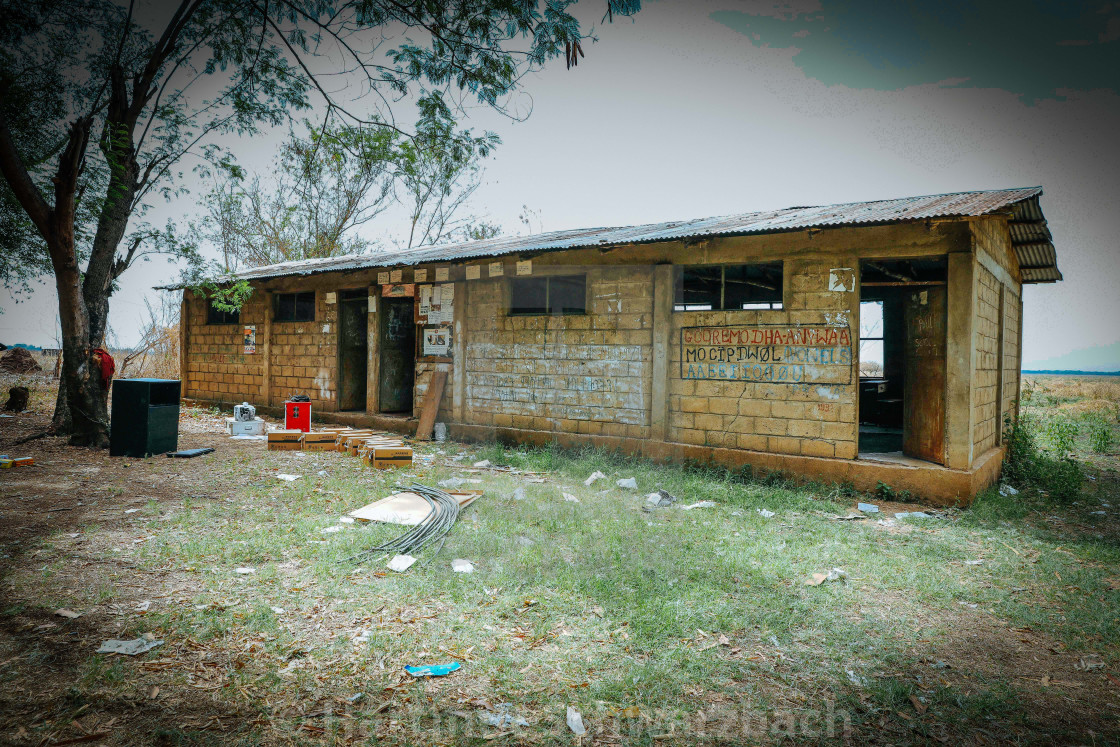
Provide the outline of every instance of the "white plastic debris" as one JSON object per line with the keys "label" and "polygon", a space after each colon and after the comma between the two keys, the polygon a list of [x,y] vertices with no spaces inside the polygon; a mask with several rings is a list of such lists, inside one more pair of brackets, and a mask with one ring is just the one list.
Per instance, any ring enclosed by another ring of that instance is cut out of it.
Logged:
{"label": "white plastic debris", "polygon": [[446,423],[442,422],[437,422],[434,427],[434,437],[437,442],[446,442],[448,435],[448,428]]}
{"label": "white plastic debris", "polygon": [[973,566],[982,564],[985,561],[982,559],[977,559],[973,560],[968,560],[964,561],[965,565]]}
{"label": "white plastic debris", "polygon": [[126,514],[132,514],[140,511],[142,509],[134,508],[129,508],[131,509],[127,509],[123,512]]}
{"label": "white plastic debris", "polygon": [[286,610],[284,608],[276,606],[270,607],[271,611],[277,615],[281,615],[285,614]]}
{"label": "white plastic debris", "polygon": [[1019,491],[1011,485],[1006,484],[1002,484],[999,489],[1000,495],[1005,496],[1011,496],[1018,495]]}
{"label": "white plastic debris", "polygon": [[356,520],[352,517],[348,516],[339,516],[339,522],[343,524],[354,524]]}
{"label": "white plastic debris", "polygon": [[874,504],[865,503],[859,502],[861,503],[857,503],[857,509],[864,513],[879,513],[879,507]]}
{"label": "white plastic debris", "polygon": [[691,510],[699,508],[714,508],[717,504],[712,501],[700,501],[686,506],[681,506],[682,510]]}
{"label": "white plastic debris", "polygon": [[775,516],[775,512],[769,510],[764,508],[758,509],[758,514],[764,518],[771,518]]}
{"label": "white plastic debris", "polygon": [[163,640],[154,640],[148,637],[141,637],[133,640],[128,640],[110,639],[102,643],[95,653],[101,653],[118,654],[132,656],[144,653],[163,644]]}
{"label": "white plastic debris", "polygon": [[236,574],[243,575],[256,574],[256,569],[252,567],[238,567],[234,569]]}
{"label": "white plastic debris", "polygon": [[452,489],[460,487],[464,482],[461,478],[453,477],[438,482],[438,485],[443,488]]}
{"label": "white plastic debris", "polygon": [[582,736],[587,732],[583,722],[581,713],[571,706],[567,706],[566,721],[571,731],[578,736]]}
{"label": "white plastic debris", "polygon": [[473,573],[475,566],[470,560],[462,559],[454,559],[452,562],[452,570],[457,573]]}
{"label": "white plastic debris", "polygon": [[607,478],[605,474],[599,471],[594,471],[584,482],[584,486],[590,486],[598,480]]}
{"label": "white plastic debris", "polygon": [[527,496],[524,487],[518,487],[513,491],[512,498],[515,500],[525,500]]}
{"label": "white plastic debris", "polygon": [[326,470],[319,470],[316,474],[321,477],[326,477],[328,474]]}
{"label": "white plastic debris", "polygon": [[488,460],[481,460],[473,464],[473,467],[480,468],[487,468],[492,466],[492,463]]}
{"label": "white plastic debris", "polygon": [[921,519],[934,518],[930,514],[920,511],[915,512],[902,512],[894,514],[896,519]]}
{"label": "white plastic debris", "polygon": [[300,478],[300,476],[296,475],[280,473],[281,474],[277,474],[277,478],[284,481],[292,482]]}
{"label": "white plastic debris", "polygon": [[569,493],[561,493],[565,501],[570,502],[576,503],[580,503],[580,500],[575,496]]}
{"label": "white plastic debris", "polygon": [[637,489],[638,487],[636,479],[632,477],[617,480],[616,485],[621,488],[633,489]]}
{"label": "white plastic debris", "polygon": [[134,609],[134,611],[139,612],[145,612],[149,610],[152,603],[149,599],[138,604]]}
{"label": "white plastic debris", "polygon": [[387,566],[390,569],[397,572],[404,572],[416,562],[416,558],[409,555],[395,555],[389,562]]}
{"label": "white plastic debris", "polygon": [[809,579],[805,581],[805,585],[814,586],[818,586],[826,582],[831,582],[840,581],[846,579],[848,574],[843,570],[839,568],[833,568],[825,573],[814,573]]}
{"label": "white plastic debris", "polygon": [[342,527],[338,525],[333,525],[320,529],[320,533],[334,533],[342,531]]}
{"label": "white plastic debris", "polygon": [[267,435],[257,435],[239,434],[239,435],[230,436],[230,440],[247,440],[262,441],[267,440]]}
{"label": "white plastic debris", "polygon": [[81,613],[70,610],[66,608],[62,608],[54,611],[53,613],[54,615],[69,619],[75,619],[81,616],[83,614]]}

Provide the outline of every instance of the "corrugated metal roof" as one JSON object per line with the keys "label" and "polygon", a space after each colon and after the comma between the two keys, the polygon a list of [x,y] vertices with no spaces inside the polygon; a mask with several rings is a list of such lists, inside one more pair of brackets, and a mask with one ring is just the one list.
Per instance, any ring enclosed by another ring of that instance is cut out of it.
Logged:
{"label": "corrugated metal roof", "polygon": [[254,279],[412,265],[572,249],[670,241],[711,236],[729,236],[856,225],[879,224],[939,218],[981,216],[1008,210],[1012,216],[1012,240],[1018,246],[1047,247],[1049,252],[1032,248],[1019,255],[1022,264],[1040,271],[1024,282],[1045,282],[1061,279],[1050,235],[1038,203],[1041,187],[967,192],[812,207],[793,207],[780,210],[624,227],[590,228],[423,247],[415,249],[290,262],[249,269],[237,274],[239,278]]}

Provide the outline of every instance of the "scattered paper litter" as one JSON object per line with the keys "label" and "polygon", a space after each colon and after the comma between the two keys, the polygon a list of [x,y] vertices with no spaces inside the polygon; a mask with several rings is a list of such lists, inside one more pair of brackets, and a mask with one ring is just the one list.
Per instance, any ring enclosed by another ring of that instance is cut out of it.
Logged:
{"label": "scattered paper litter", "polygon": [[985,561],[982,559],[976,559],[974,560],[967,560],[963,564],[973,566],[982,564]]}
{"label": "scattered paper litter", "polygon": [[282,615],[285,614],[285,609],[281,607],[275,606],[270,607],[272,612],[278,615]]}
{"label": "scattered paper litter", "polygon": [[300,475],[296,475],[280,473],[275,476],[281,480],[291,482],[296,480],[300,478]]}
{"label": "scattered paper litter", "polygon": [[151,606],[152,602],[150,601],[144,601],[139,604],[135,607],[135,611],[140,612],[145,612],[149,610]]}
{"label": "scattered paper litter", "polygon": [[580,500],[575,496],[569,493],[561,493],[565,501],[570,502],[576,503],[580,503]]}
{"label": "scattered paper litter", "polygon": [[339,522],[343,524],[351,524],[355,523],[355,518],[348,516],[339,516]]}
{"label": "scattered paper litter", "polygon": [[338,525],[334,525],[319,529],[320,533],[333,533],[341,531],[342,527]]}
{"label": "scattered paper litter", "polygon": [[812,586],[818,586],[826,582],[840,581],[846,578],[848,574],[843,570],[839,568],[833,568],[826,573],[816,573],[812,574],[811,578],[805,581],[805,585]]}
{"label": "scattered paper litter", "polygon": [[389,562],[387,566],[390,569],[397,572],[401,572],[405,571],[413,565],[416,561],[415,557],[408,555],[395,555]]}
{"label": "scattered paper litter", "polygon": [[920,511],[915,512],[902,512],[894,514],[896,519],[904,519],[908,518],[913,519],[920,519],[933,518],[930,514]]}
{"label": "scattered paper litter", "polygon": [[131,509],[127,509],[123,512],[126,514],[132,514],[140,511],[142,509],[134,508],[129,508]]}
{"label": "scattered paper litter", "polygon": [[243,575],[254,574],[256,573],[256,569],[252,567],[238,567],[234,569],[237,574]]}
{"label": "scattered paper litter", "polygon": [[582,736],[587,732],[583,722],[581,713],[571,706],[567,706],[566,721],[571,731],[578,736]]}
{"label": "scattered paper litter", "polygon": [[454,559],[452,562],[452,568],[455,573],[473,573],[475,566],[470,560],[462,559]]}
{"label": "scattered paper litter", "polygon": [[512,497],[513,499],[518,501],[526,499],[526,493],[524,487],[519,487],[514,490]]}
{"label": "scattered paper litter", "polygon": [[81,613],[70,610],[66,608],[62,608],[54,611],[53,613],[54,615],[69,619],[75,619],[81,616],[83,614]]}
{"label": "scattered paper litter", "polygon": [[478,468],[487,468],[492,466],[492,463],[488,460],[481,460],[473,464],[473,467]]}
{"label": "scattered paper litter", "polygon": [[267,440],[267,435],[255,435],[242,434],[238,435],[230,436],[230,440]]}
{"label": "scattered paper litter", "polygon": [[109,639],[102,643],[95,653],[100,653],[119,654],[131,656],[137,655],[148,651],[163,644],[163,640],[156,640],[146,637],[142,637],[132,640]]}
{"label": "scattered paper litter", "polygon": [[717,505],[714,501],[700,501],[686,506],[681,506],[682,510],[690,510],[700,508],[711,508]]}
{"label": "scattered paper litter", "polygon": [[1004,484],[1000,486],[999,491],[1000,495],[1005,496],[1012,496],[1016,495],[1020,492],[1011,485]]}
{"label": "scattered paper litter", "polygon": [[632,489],[637,489],[638,487],[636,479],[632,477],[628,478],[623,478],[616,481],[616,485],[621,488]]}
{"label": "scattered paper litter", "polygon": [[605,474],[599,471],[594,471],[584,482],[584,486],[590,486],[598,480],[607,478]]}
{"label": "scattered paper litter", "polygon": [[775,512],[769,510],[764,508],[758,509],[758,514],[764,518],[771,518],[775,516]]}
{"label": "scattered paper litter", "polygon": [[865,503],[859,502],[861,503],[857,503],[857,509],[862,512],[867,513],[878,513],[880,509],[877,505],[873,504]]}

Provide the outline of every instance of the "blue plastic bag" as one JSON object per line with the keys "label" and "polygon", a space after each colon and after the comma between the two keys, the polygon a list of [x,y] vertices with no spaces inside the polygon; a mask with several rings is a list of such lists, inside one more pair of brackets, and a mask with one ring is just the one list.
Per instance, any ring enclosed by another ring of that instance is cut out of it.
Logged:
{"label": "blue plastic bag", "polygon": [[453,672],[461,668],[459,661],[446,664],[440,664],[424,666],[405,666],[406,672],[414,677],[437,676],[442,676]]}

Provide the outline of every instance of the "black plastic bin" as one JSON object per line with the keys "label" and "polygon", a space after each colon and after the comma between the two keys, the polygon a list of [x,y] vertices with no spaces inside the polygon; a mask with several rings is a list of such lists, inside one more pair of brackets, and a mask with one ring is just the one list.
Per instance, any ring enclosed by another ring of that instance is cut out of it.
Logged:
{"label": "black plastic bin", "polygon": [[113,382],[113,391],[110,439],[110,456],[141,457],[175,451],[178,446],[178,425],[181,381],[177,380],[140,378],[136,379],[118,379]]}

